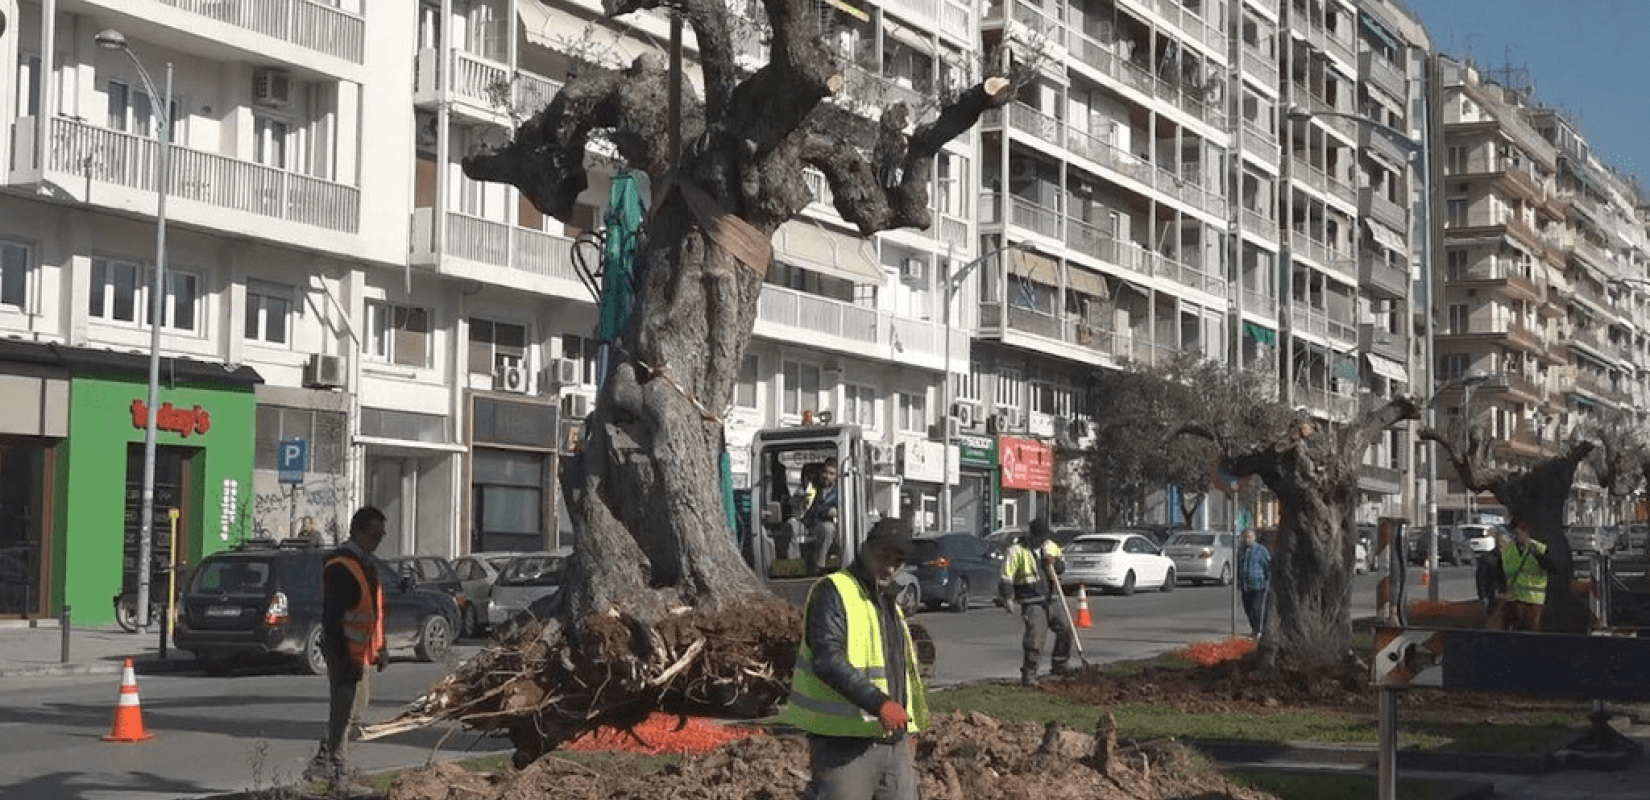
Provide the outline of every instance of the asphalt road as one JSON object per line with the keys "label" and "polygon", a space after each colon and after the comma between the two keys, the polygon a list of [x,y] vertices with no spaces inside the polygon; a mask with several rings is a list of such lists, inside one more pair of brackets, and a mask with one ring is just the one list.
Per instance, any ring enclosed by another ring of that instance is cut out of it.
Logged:
{"label": "asphalt road", "polygon": [[[314,752],[325,722],[326,680],[271,668],[215,677],[196,672],[139,677],[143,719],[154,739],[135,745],[106,743],[118,688],[107,676],[71,678],[13,678],[0,682],[0,798],[7,800],[166,800],[291,784]],[[1222,638],[1234,631],[1232,591],[1224,587],[1181,587],[1170,593],[1143,591],[1129,597],[1095,596],[1089,600],[1096,627],[1081,632],[1082,649],[1093,664],[1150,656],[1190,642]],[[937,685],[1018,675],[1020,622],[985,601],[965,613],[925,612],[917,615],[934,636],[938,650]],[[388,718],[448,671],[448,665],[397,661],[375,678],[369,720]],[[355,746],[356,762],[365,770],[420,764],[435,751],[446,729],[431,729]],[[501,741],[455,731],[438,749],[446,754],[504,751]],[[1444,567],[1441,585],[1444,600],[1473,596],[1471,567]],[[1373,615],[1375,578],[1367,575],[1354,581],[1354,616]],[[1412,599],[1425,593],[1416,570],[1411,570]],[[1235,630],[1246,633],[1247,624],[1237,609]],[[469,656],[476,648],[460,645],[457,656]]]}
{"label": "asphalt road", "polygon": [[[289,669],[246,669],[224,678],[195,673],[140,676],[139,685],[144,724],[154,738],[139,744],[108,744],[100,739],[109,732],[118,686],[107,677],[6,679],[0,687],[0,798],[7,800],[164,800],[291,784],[313,754],[322,735],[327,711],[327,689],[324,677],[293,675]],[[385,672],[374,675],[369,720],[390,717],[449,671],[449,665],[394,661]],[[373,770],[419,763],[428,758],[445,730],[427,730],[354,746],[354,758],[362,769]],[[440,748],[446,752],[501,750],[501,742],[455,732]],[[458,655],[467,656],[476,649],[460,645]]]}

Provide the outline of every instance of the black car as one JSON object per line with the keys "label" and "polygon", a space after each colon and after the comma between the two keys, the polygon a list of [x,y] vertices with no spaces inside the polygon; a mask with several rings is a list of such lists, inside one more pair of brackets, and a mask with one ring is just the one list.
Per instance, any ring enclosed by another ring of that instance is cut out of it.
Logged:
{"label": "black car", "polygon": [[408,555],[388,557],[382,560],[391,567],[394,574],[411,580],[417,587],[441,592],[453,598],[459,610],[459,636],[478,636],[484,625],[485,620],[478,618],[478,609],[474,608],[466,594],[463,585],[451,563],[443,557]]}
{"label": "black car", "polygon": [[[1470,564],[1474,557],[1470,544],[1458,526],[1441,526],[1436,532],[1438,561],[1452,565]],[[1406,545],[1408,558],[1412,564],[1423,565],[1427,563],[1428,555],[1427,538],[1428,528],[1424,526],[1414,526],[1408,529]]]}
{"label": "black car", "polygon": [[962,612],[967,610],[973,597],[981,593],[988,597],[993,595],[1002,563],[1002,551],[980,537],[965,532],[915,537],[914,550],[908,562],[914,567],[924,605],[934,609],[943,604],[953,611]]}
{"label": "black car", "polygon": [[[259,543],[209,556],[200,563],[183,595],[173,640],[178,648],[192,652],[209,671],[224,672],[236,658],[259,656],[296,656],[301,671],[315,675],[326,671],[321,649],[322,577],[327,549]],[[418,588],[397,578],[392,568],[379,564],[384,596],[386,649],[412,648],[420,661],[442,660],[449,654],[460,617],[455,600],[441,592]]]}

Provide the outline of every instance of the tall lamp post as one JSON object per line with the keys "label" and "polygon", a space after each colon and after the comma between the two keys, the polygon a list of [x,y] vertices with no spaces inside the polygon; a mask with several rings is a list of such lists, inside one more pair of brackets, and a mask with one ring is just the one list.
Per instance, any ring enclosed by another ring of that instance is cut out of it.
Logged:
{"label": "tall lamp post", "polygon": [[[1306,120],[1314,116],[1343,118],[1367,126],[1383,135],[1408,154],[1414,176],[1426,176],[1427,185],[1420,191],[1417,205],[1423,232],[1422,283],[1426,305],[1424,343],[1424,358],[1426,362],[1426,385],[1434,384],[1434,270],[1432,224],[1430,216],[1430,173],[1427,143],[1424,136],[1413,137],[1395,128],[1362,115],[1342,112],[1307,110],[1293,106],[1286,115],[1293,120]],[[1426,514],[1427,529],[1434,534],[1427,536],[1427,575],[1431,578],[1437,577],[1438,551],[1435,532],[1437,528],[1437,445],[1429,440],[1427,447]],[[1428,403],[1426,409],[1426,424],[1429,429],[1436,429],[1435,403]],[[1429,600],[1439,600],[1439,582],[1434,579],[1428,581]]]}
{"label": "tall lamp post", "polygon": [[160,370],[161,331],[166,281],[166,218],[167,178],[169,174],[170,105],[172,90],[172,63],[166,63],[166,89],[164,95],[159,95],[147,70],[130,48],[126,38],[118,30],[108,29],[97,34],[94,40],[101,49],[124,52],[135,67],[150,99],[150,109],[156,120],[157,154],[155,172],[155,189],[157,194],[155,267],[150,289],[150,341],[143,471],[140,506],[138,572],[136,611],[140,631],[147,633],[149,624],[151,564],[153,544],[154,494],[156,466],[158,401]]}
{"label": "tall lamp post", "polygon": [[947,259],[947,272],[943,279],[944,368],[943,401],[941,418],[944,435],[943,474],[941,505],[942,509],[942,531],[949,531],[953,523],[953,483],[950,468],[950,454],[955,440],[951,428],[951,407],[954,402],[951,359],[952,319],[951,309],[954,296],[968,276],[979,266],[991,258],[1008,251],[1021,249],[1021,243],[1012,243],[986,252],[969,262],[954,270],[950,266],[950,258]]}

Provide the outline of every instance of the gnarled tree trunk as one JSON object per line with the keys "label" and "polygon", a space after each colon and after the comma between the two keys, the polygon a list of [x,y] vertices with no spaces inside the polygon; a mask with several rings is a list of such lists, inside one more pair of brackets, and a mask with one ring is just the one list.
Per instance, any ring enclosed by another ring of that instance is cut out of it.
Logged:
{"label": "gnarled tree trunk", "polygon": [[723,421],[754,325],[773,232],[811,202],[802,167],[823,171],[840,214],[864,233],[930,224],[928,182],[933,157],[944,143],[970,128],[985,110],[1008,102],[1016,81],[994,74],[965,91],[930,120],[909,130],[905,105],[895,104],[871,121],[827,101],[844,85],[841,66],[819,30],[818,5],[798,0],[765,0],[763,8],[772,31],[771,62],[746,78],[738,74],[725,4],[711,0],[606,0],[610,16],[647,8],[675,8],[696,33],[706,97],[684,97],[681,155],[668,152],[668,69],[658,58],[643,56],[623,72],[594,71],[574,79],[503,148],[464,160],[469,177],[513,184],[542,212],[567,221],[586,184],[586,147],[594,131],[605,131],[625,163],[650,174],[655,192],[637,268],[635,308],[618,340],[580,451],[561,481],[576,534],[572,564],[553,621],[494,647],[496,658],[448,679],[445,703],[446,715],[510,729],[523,762],[594,725],[631,723],[650,710],[716,702],[764,706],[783,696],[800,631],[800,614],[764,590],[736,549],[726,523],[720,485]]}

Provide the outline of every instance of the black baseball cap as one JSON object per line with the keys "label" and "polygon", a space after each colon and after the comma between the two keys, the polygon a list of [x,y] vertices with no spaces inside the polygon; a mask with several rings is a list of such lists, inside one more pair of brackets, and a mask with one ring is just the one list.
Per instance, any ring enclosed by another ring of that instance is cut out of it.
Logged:
{"label": "black baseball cap", "polygon": [[871,528],[864,543],[865,548],[881,548],[908,557],[915,551],[911,536],[911,527],[908,521],[896,518],[883,517]]}

